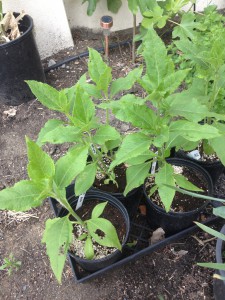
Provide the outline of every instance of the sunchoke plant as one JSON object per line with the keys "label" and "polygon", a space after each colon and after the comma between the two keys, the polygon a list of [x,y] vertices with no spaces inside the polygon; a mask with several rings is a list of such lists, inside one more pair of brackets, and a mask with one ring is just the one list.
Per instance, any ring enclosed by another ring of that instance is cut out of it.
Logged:
{"label": "sunchoke plant", "polygon": [[[171,49],[177,65],[182,68],[188,67],[192,68],[191,73],[186,82],[187,86],[192,86],[198,93],[200,102],[207,107],[212,114],[200,120],[202,124],[206,123],[218,129],[223,135],[219,137],[214,137],[197,141],[190,148],[185,150],[193,149],[200,145],[200,155],[204,153],[208,155],[215,153],[225,166],[225,154],[223,150],[225,146],[225,126],[223,121],[225,110],[225,54],[223,50],[225,46],[225,26],[224,28],[225,17],[216,10],[216,6],[212,5],[207,7],[202,14],[189,12],[182,17],[180,25],[176,27],[173,32],[173,45]],[[212,113],[219,113],[222,118],[216,117]]]}
{"label": "sunchoke plant", "polygon": [[[94,258],[93,241],[103,246],[121,249],[121,245],[114,226],[106,219],[100,217],[107,203],[100,203],[94,208],[90,219],[82,220],[76,211],[72,209],[66,198],[66,188],[75,178],[75,195],[80,195],[86,192],[92,185],[97,174],[101,174],[105,179],[106,184],[110,182],[117,184],[113,169],[109,170],[105,162],[105,157],[112,163],[115,153],[114,148],[119,146],[121,142],[121,134],[109,124],[109,115],[107,111],[105,123],[100,123],[97,117],[93,98],[103,99],[106,103],[121,90],[130,89],[143,70],[138,68],[129,73],[127,77],[112,81],[111,68],[104,63],[99,53],[94,50],[90,49],[90,56],[88,68],[90,77],[95,84],[87,84],[85,74],[74,87],[59,91],[46,84],[33,81],[28,82],[31,89],[41,103],[48,108],[62,113],[67,121],[57,119],[49,120],[41,130],[36,143],[26,137],[27,149],[29,162],[27,167],[29,179],[18,182],[14,186],[0,191],[0,210],[25,211],[40,206],[47,197],[52,197],[68,210],[67,216],[47,220],[43,238],[54,274],[60,283],[68,249],[72,241],[74,224],[80,224],[87,233],[79,238],[85,240],[84,253],[87,259]],[[67,153],[55,162],[41,147],[47,143],[56,144],[69,143],[70,147]],[[105,234],[102,238],[95,233],[98,229]],[[111,91],[108,90],[111,85]]]}
{"label": "sunchoke plant", "polygon": [[[117,118],[123,121],[131,123],[137,130],[137,132],[127,135],[124,139],[119,149],[116,154],[115,159],[111,164],[109,170],[113,169],[118,164],[124,163],[128,166],[127,171],[127,185],[125,191],[125,195],[134,188],[141,185],[150,176],[154,176],[155,180],[155,185],[151,191],[151,194],[157,190],[167,212],[169,210],[175,194],[175,189],[170,189],[177,186],[195,191],[199,190],[180,175],[174,174],[173,167],[165,161],[170,154],[171,148],[175,147],[178,149],[184,146],[187,148],[202,139],[215,139],[223,136],[223,131],[218,127],[211,123],[202,125],[198,123],[203,119],[211,117],[216,120],[223,120],[224,116],[210,111],[206,104],[202,103],[202,95],[199,91],[198,86],[192,85],[189,89],[179,92],[178,89],[184,80],[190,70],[177,70],[171,58],[167,52],[167,48],[154,30],[149,28],[142,45],[142,54],[144,59],[146,71],[144,75],[138,80],[139,83],[146,92],[146,98],[142,99],[136,98],[131,99],[129,95],[123,97],[119,100],[101,104],[101,108],[110,108]],[[159,168],[155,174],[150,174],[150,167],[153,161],[157,161]]]}

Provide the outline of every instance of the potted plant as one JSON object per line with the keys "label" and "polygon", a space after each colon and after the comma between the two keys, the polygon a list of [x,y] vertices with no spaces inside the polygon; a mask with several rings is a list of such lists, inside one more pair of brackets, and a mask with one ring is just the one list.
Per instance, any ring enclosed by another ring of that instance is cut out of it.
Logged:
{"label": "potted plant", "polygon": [[[146,74],[137,80],[147,93],[146,99],[135,98],[131,103],[130,99],[123,98],[115,102],[106,103],[101,105],[101,107],[110,108],[118,119],[126,122],[130,122],[138,131],[125,137],[119,149],[116,154],[115,159],[110,165],[110,169],[114,168],[117,164],[124,162],[129,166],[127,170],[127,185],[125,190],[125,194],[134,188],[144,183],[149,176],[154,178],[156,186],[152,188],[150,194],[157,192],[160,196],[166,212],[169,211],[176,192],[169,187],[179,185],[181,188],[199,191],[197,187],[189,183],[182,175],[177,177],[172,167],[165,159],[170,156],[171,147],[179,147],[185,143],[191,143],[196,142],[203,138],[216,138],[224,134],[210,124],[199,125],[198,122],[208,116],[213,116],[219,119],[224,118],[220,115],[212,114],[205,105],[201,103],[195,95],[198,92],[192,87],[181,92],[175,92],[183,81],[189,70],[176,70],[164,44],[152,28],[147,34],[142,44],[143,54],[146,67]],[[153,161],[157,161],[159,168],[156,174],[150,174],[150,167]],[[211,188],[207,187],[206,190],[212,192]]]}
{"label": "potted plant", "polygon": [[32,99],[32,94],[24,81],[29,79],[34,80],[45,81],[45,77],[38,51],[33,34],[33,21],[31,17],[23,13],[19,14],[9,12],[4,15],[2,11],[2,1],[0,1],[0,62],[1,66],[0,83],[0,100],[2,104],[13,105],[18,105]]}
{"label": "potted plant", "polygon": [[49,120],[40,132],[38,138],[37,143],[41,146],[47,143],[58,144],[69,142],[81,147],[87,147],[88,151],[88,155],[85,162],[86,166],[76,175],[75,190],[75,195],[80,195],[84,193],[93,186],[102,190],[108,191],[114,196],[120,199],[131,212],[136,210],[139,199],[140,190],[132,190],[125,198],[122,194],[125,188],[126,183],[125,174],[126,167],[122,165],[109,170],[108,166],[114,159],[117,149],[122,141],[122,136],[110,123],[109,111],[106,110],[104,123],[100,122],[97,116],[93,98],[96,98],[104,103],[108,103],[112,97],[122,90],[126,90],[130,89],[141,73],[143,69],[139,68],[132,70],[127,77],[112,81],[111,69],[102,59],[99,53],[93,49],[89,49],[89,54],[88,73],[94,84],[90,84],[86,82],[86,75],[82,76],[76,85],[70,88],[59,91],[46,84],[34,81],[28,81],[28,85],[33,93],[41,103],[50,109],[61,112],[66,117],[66,121],[56,120]]}
{"label": "potted plant", "polygon": [[[224,40],[225,34],[224,23],[225,19],[224,16],[217,12],[215,5],[206,7],[203,14],[197,14],[190,12],[182,17],[181,22],[181,27],[175,27],[173,34],[175,49],[172,46],[172,51],[176,51],[176,62],[181,68],[189,66],[192,70],[190,75],[186,81],[186,85],[191,85],[198,89],[198,97],[202,104],[206,105],[212,115],[200,120],[201,124],[209,124],[224,133],[224,92],[225,94],[224,85],[225,56],[223,51],[220,50],[224,48]],[[183,146],[176,156],[185,157],[196,161],[210,173],[215,182],[224,170],[225,159],[224,154],[224,134],[223,136],[199,140],[192,144],[189,144],[187,148]],[[221,119],[213,117],[218,113],[220,113]],[[186,23],[189,22],[188,29]]]}
{"label": "potted plant", "polygon": [[[127,238],[129,230],[129,218],[127,212],[119,201],[113,197],[102,193],[94,192],[87,193],[84,199],[84,205],[81,198],[71,195],[72,199],[67,199],[66,188],[81,170],[85,169],[85,160],[88,154],[88,146],[75,146],[63,157],[62,157],[55,163],[48,154],[43,151],[37,144],[28,138],[26,139],[29,163],[27,168],[29,179],[20,181],[13,186],[0,191],[0,209],[5,210],[26,211],[33,207],[37,207],[41,205],[46,197],[51,197],[57,200],[65,210],[61,212],[60,217],[47,220],[42,242],[46,244],[47,251],[50,261],[52,269],[58,281],[61,282],[61,277],[68,250],[70,249],[70,255],[74,255],[77,260],[82,260],[89,266],[87,260],[93,258],[95,254],[93,243],[112,248],[111,254],[106,253],[104,258],[97,259],[95,268],[92,271],[101,267],[100,262],[104,266],[113,262],[120,256],[120,252]],[[116,221],[123,227],[122,234],[118,237],[115,226],[107,219],[100,216],[106,212],[109,203],[113,210],[119,217]],[[79,212],[85,210],[86,218],[81,216]],[[80,247],[79,243],[80,241],[85,241]],[[79,251],[81,246],[83,259]]]}

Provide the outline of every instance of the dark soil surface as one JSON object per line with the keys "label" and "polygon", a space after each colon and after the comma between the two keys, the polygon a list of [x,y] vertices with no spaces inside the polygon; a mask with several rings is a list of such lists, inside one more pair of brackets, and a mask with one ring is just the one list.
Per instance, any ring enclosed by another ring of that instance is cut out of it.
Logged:
{"label": "dark soil surface", "polygon": [[[41,241],[46,219],[55,217],[47,200],[40,208],[34,209],[27,214],[14,214],[10,212],[0,212],[0,266],[3,262],[3,259],[13,253],[14,257],[21,262],[21,267],[10,276],[4,271],[0,271],[0,299],[39,299],[55,299],[66,300],[70,299],[83,300],[100,300],[162,299],[166,300],[171,299],[208,300],[213,299],[213,271],[197,267],[196,262],[215,261],[215,240],[210,240],[210,236],[200,231],[192,235],[177,241],[151,254],[147,255],[119,268],[106,273],[83,284],[76,284],[70,267],[67,262],[63,274],[62,285],[58,284],[51,270],[44,246]],[[11,186],[16,182],[27,177],[26,168],[27,160],[25,142],[25,134],[35,140],[40,129],[49,118],[60,118],[60,114],[50,111],[42,106],[36,99],[13,108],[16,114],[10,117],[7,112],[11,107],[0,104],[0,189]],[[71,87],[87,69],[87,59],[83,58],[65,65],[47,74],[47,82],[58,88]],[[131,46],[119,48],[110,52],[109,64],[113,67],[113,77],[117,78],[126,74],[133,66],[131,62]],[[74,34],[76,45],[74,49],[65,50],[50,58],[57,61],[69,56],[83,52],[87,47],[102,46],[101,37],[88,37],[84,38],[80,31]],[[55,160],[67,150],[67,145],[59,146],[48,146],[49,152]],[[123,124],[112,118],[111,122],[123,132],[132,131],[128,124]],[[218,191],[223,196],[224,177],[221,177]],[[223,223],[217,223],[215,227],[220,228]],[[99,111],[99,117],[104,118],[103,113]],[[49,60],[45,60],[44,65],[47,66]]]}

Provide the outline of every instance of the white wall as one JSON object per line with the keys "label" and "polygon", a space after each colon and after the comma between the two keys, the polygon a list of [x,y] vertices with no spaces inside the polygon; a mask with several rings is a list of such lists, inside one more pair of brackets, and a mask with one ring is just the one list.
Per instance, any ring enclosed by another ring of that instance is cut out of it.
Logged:
{"label": "white wall", "polygon": [[[122,6],[117,14],[113,14],[107,10],[106,0],[99,0],[96,11],[94,13],[90,18],[86,13],[87,6],[87,2],[82,5],[82,0],[7,0],[3,0],[3,7],[4,11],[10,10],[18,12],[23,9],[27,13],[33,18],[35,27],[35,35],[41,58],[47,57],[63,49],[74,46],[71,35],[70,28],[85,27],[94,31],[100,31],[100,18],[104,15],[111,15],[113,18],[114,24],[111,30],[114,31],[130,28],[133,26],[132,21],[133,23],[132,15],[127,6],[127,0],[122,0],[123,2]],[[218,8],[225,8],[225,0],[197,0],[197,10],[201,10],[210,3],[218,5]],[[137,17],[137,24],[141,21],[142,18],[139,13]]]}
{"label": "white wall", "polygon": [[[116,15],[108,11],[107,6],[107,0],[99,0],[96,11],[94,12],[92,16],[87,16],[87,1],[82,6],[82,0],[64,0],[66,10],[69,22],[71,28],[82,27],[86,27],[93,30],[93,31],[97,31],[101,30],[100,25],[100,20],[103,15],[109,15],[113,17],[113,27],[110,29],[113,31],[121,30],[133,27],[133,18],[131,13],[128,8],[127,0],[123,0],[122,5],[120,9]],[[140,14],[138,14],[137,19],[138,24],[142,18]]]}
{"label": "white wall", "polygon": [[60,51],[61,50],[66,48],[73,47],[74,45],[64,6],[63,0],[3,0],[3,10],[6,11],[11,10],[9,11],[19,12],[23,10],[33,18],[34,24],[34,29],[35,37],[39,51],[40,55],[42,59]]}

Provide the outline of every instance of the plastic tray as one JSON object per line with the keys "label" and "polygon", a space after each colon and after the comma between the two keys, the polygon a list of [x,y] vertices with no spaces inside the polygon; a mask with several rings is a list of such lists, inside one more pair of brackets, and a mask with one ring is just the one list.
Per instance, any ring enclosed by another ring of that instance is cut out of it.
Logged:
{"label": "plastic tray", "polygon": [[[145,216],[137,212],[136,216],[131,222],[131,226],[128,243],[135,241],[135,245],[131,247],[126,246],[123,251],[123,256],[120,260],[113,264],[103,269],[97,271],[93,273],[90,273],[82,269],[70,255],[68,255],[69,262],[71,266],[74,277],[77,283],[82,283],[105,273],[106,272],[121,266],[138,258],[147,254],[149,254],[177,240],[187,236],[192,233],[199,229],[199,227],[195,225],[170,236],[167,236],[162,240],[152,245],[149,245],[149,239],[153,230],[148,224]],[[204,224],[209,224],[215,222],[220,218],[212,216],[207,210],[204,214],[206,217],[206,221],[202,222]],[[49,199],[50,204],[56,216],[58,213],[58,208],[57,203],[54,199]]]}

